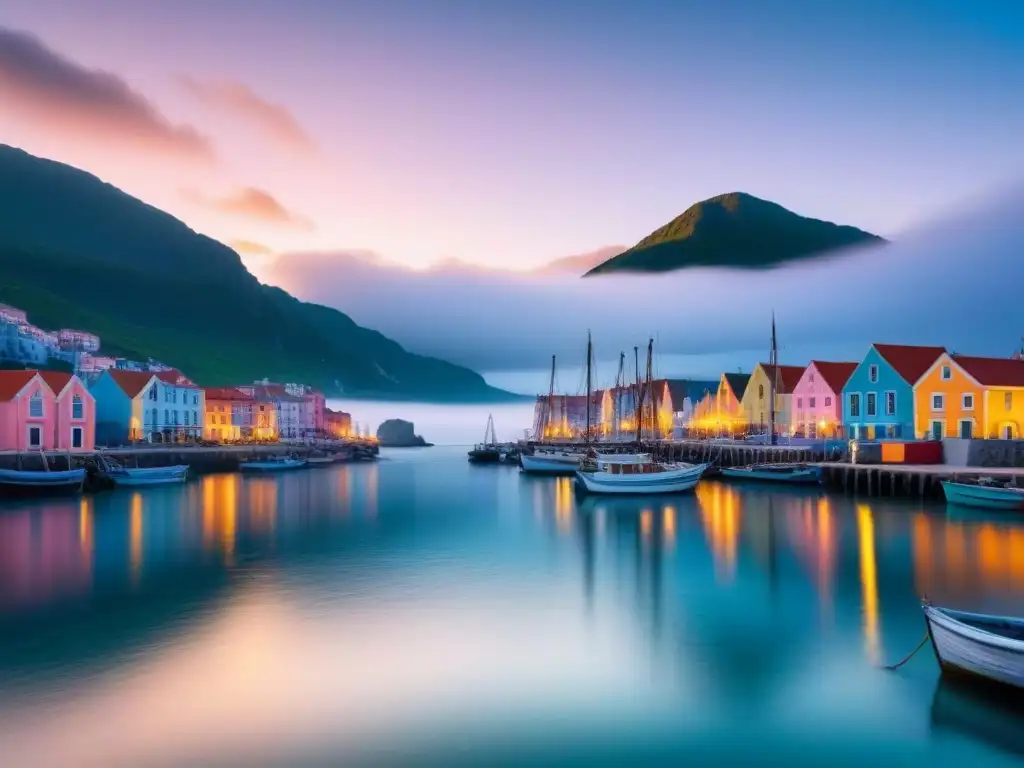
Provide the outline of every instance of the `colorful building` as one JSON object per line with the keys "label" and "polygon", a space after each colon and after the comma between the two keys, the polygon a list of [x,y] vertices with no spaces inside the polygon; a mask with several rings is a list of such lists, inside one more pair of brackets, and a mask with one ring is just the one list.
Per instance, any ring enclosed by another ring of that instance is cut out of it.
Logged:
{"label": "colorful building", "polygon": [[796,434],[806,437],[838,437],[844,434],[842,423],[843,412],[842,399],[843,388],[857,366],[856,362],[838,362],[812,361],[807,367],[793,390],[793,425]]}
{"label": "colorful building", "polygon": [[324,418],[324,429],[327,435],[332,438],[337,439],[347,438],[352,436],[352,422],[351,415],[345,412],[335,411],[325,407]]}
{"label": "colorful building", "polygon": [[225,387],[212,388],[208,387],[203,390],[204,409],[205,413],[203,435],[205,439],[219,442],[245,439],[253,437],[254,414],[255,398],[235,388]]}
{"label": "colorful building", "polygon": [[0,450],[33,451],[54,449],[56,433],[56,398],[44,379],[34,370],[0,370]]}
{"label": "colorful building", "polygon": [[95,420],[96,416],[95,399],[80,378],[70,373],[57,371],[42,371],[38,373],[54,395],[53,445],[56,450],[67,451],[93,451],[95,442]]}
{"label": "colorful building", "polygon": [[848,437],[855,439],[903,438],[912,439],[919,434],[915,427],[915,385],[945,351],[943,347],[874,344],[843,386],[843,423]]}
{"label": "colorful building", "polygon": [[789,434],[792,430],[792,393],[804,372],[805,366],[772,365],[759,362],[750,378],[741,402],[744,417],[747,423],[748,429],[758,432],[767,432],[771,418],[771,391],[775,391],[775,405],[774,414],[776,434]]}
{"label": "colorful building", "polygon": [[716,389],[704,395],[695,407],[689,426],[691,430],[718,436],[741,433],[746,430],[747,423],[742,403],[751,374],[738,373],[723,373],[720,377]]}
{"label": "colorful building", "polygon": [[96,400],[96,442],[101,445],[122,445],[135,440],[150,440],[159,428],[159,403],[158,380],[154,373],[109,369],[100,374],[89,390]]}
{"label": "colorful building", "polygon": [[693,419],[695,411],[699,403],[707,396],[711,396],[717,388],[717,382],[713,381],[682,379],[669,379],[666,381],[668,390],[668,399],[671,407],[673,431],[688,426]]}
{"label": "colorful building", "polygon": [[[259,439],[296,439],[304,437],[303,430],[302,410],[305,406],[305,400],[289,393],[285,386],[264,381],[251,385],[239,386],[239,390],[252,396],[256,402],[257,421],[266,425],[259,427],[261,435],[267,435]],[[273,420],[269,418],[268,412],[260,408],[260,405],[272,408],[274,412]],[[274,435],[270,436],[269,432],[271,420],[273,424]]]}
{"label": "colorful building", "polygon": [[914,389],[915,415],[915,432],[919,438],[960,438],[1019,439],[1024,428],[1024,360],[975,357],[942,353],[916,383]]}

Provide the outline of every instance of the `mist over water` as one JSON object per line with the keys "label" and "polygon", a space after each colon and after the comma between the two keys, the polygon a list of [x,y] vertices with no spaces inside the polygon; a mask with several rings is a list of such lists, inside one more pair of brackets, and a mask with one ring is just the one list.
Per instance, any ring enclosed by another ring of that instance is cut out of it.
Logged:
{"label": "mist over water", "polygon": [[524,431],[532,426],[534,404],[526,401],[506,404],[461,405],[359,400],[332,400],[327,401],[330,408],[352,414],[353,422],[375,434],[380,423],[388,419],[397,418],[413,422],[416,432],[427,441],[437,445],[468,446],[483,441],[488,418],[492,414],[498,441],[509,442],[524,438]]}
{"label": "mist over water", "polygon": [[861,359],[868,344],[878,341],[945,345],[957,351],[1006,356],[1016,349],[1024,324],[1024,306],[1018,296],[1024,272],[1024,185],[1005,192],[978,200],[884,246],[847,250],[834,256],[763,271],[693,269],[653,276],[614,275],[588,279],[450,267],[421,273],[347,253],[298,253],[281,256],[263,277],[305,299],[334,306],[418,353],[433,355],[489,373],[489,380],[501,386],[510,373],[529,372],[513,390],[546,391],[546,371],[553,353],[563,360],[562,389],[575,391],[588,328],[592,331],[603,382],[613,380],[619,352],[654,338],[662,375],[716,377],[722,370],[749,369],[767,355],[771,315],[777,314],[782,362],[799,363],[812,359]]}

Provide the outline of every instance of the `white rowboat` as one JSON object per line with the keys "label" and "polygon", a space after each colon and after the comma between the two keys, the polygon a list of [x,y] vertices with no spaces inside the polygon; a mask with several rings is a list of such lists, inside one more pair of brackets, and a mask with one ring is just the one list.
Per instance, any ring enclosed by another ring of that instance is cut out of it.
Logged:
{"label": "white rowboat", "polygon": [[660,463],[638,463],[634,461],[616,461],[614,456],[603,456],[598,458],[596,472],[576,472],[576,484],[586,492],[608,494],[646,494],[677,493],[691,490],[698,482],[710,464]]}
{"label": "white rowboat", "polygon": [[189,465],[175,465],[162,467],[146,468],[111,467],[107,472],[117,487],[124,487],[151,486],[183,483],[187,478]]}
{"label": "white rowboat", "polygon": [[1024,689],[1024,620],[1013,618],[962,612],[926,604],[922,606],[934,651],[943,670],[948,671]]}

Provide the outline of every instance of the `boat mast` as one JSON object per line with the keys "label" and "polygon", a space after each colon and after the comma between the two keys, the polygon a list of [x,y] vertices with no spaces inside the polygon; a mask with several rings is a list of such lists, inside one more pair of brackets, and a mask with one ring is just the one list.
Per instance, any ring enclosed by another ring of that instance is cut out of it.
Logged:
{"label": "boat mast", "polygon": [[622,389],[624,386],[624,367],[625,353],[620,351],[620,358],[618,370],[615,383],[613,407],[613,433],[615,438],[619,437],[621,401]]}
{"label": "boat mast", "polygon": [[592,378],[592,344],[590,331],[588,331],[587,354],[587,364],[586,395],[587,399],[586,406],[586,424],[585,443],[589,444],[590,440],[591,422],[591,400]]}
{"label": "boat mast", "polygon": [[542,439],[550,436],[551,430],[551,422],[554,405],[554,394],[555,368],[556,357],[552,354],[551,368],[548,397],[547,401],[546,416],[542,429]]}
{"label": "boat mast", "polygon": [[654,409],[655,407],[652,380],[653,338],[649,340],[646,365],[646,393],[650,400],[649,405],[650,416],[649,417],[650,422],[649,427],[652,439],[656,439],[656,432],[654,428]]}
{"label": "boat mast", "polygon": [[634,358],[635,378],[633,403],[636,434],[636,439],[638,443],[642,438],[641,430],[642,392],[638,353],[638,347],[634,345]]}
{"label": "boat mast", "polygon": [[777,389],[778,371],[778,363],[776,329],[775,317],[773,311],[772,316],[772,329],[770,359],[771,379],[769,383],[770,400],[769,409],[769,445],[776,445],[775,428],[775,421],[776,417],[775,410],[776,405],[775,401],[775,397]]}

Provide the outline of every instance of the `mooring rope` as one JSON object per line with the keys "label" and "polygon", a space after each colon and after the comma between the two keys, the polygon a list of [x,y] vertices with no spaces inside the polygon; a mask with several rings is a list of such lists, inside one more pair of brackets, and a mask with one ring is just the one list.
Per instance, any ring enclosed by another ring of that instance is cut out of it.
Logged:
{"label": "mooring rope", "polygon": [[928,641],[929,637],[927,632],[917,646],[906,656],[901,660],[895,664],[882,666],[884,670],[895,670],[899,668],[909,661]]}

